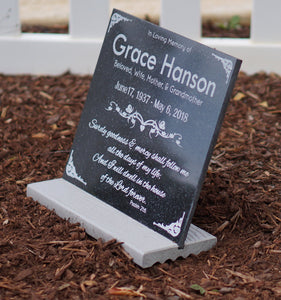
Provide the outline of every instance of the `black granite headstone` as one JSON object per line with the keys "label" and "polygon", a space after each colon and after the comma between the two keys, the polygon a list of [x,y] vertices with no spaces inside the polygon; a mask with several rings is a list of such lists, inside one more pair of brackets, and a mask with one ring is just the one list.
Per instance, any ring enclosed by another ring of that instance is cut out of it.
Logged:
{"label": "black granite headstone", "polygon": [[179,247],[183,247],[208,165],[224,115],[230,95],[240,67],[241,61],[196,42],[115,9],[112,14],[85,105],[66,167],[63,178],[109,204],[122,212],[177,243]]}

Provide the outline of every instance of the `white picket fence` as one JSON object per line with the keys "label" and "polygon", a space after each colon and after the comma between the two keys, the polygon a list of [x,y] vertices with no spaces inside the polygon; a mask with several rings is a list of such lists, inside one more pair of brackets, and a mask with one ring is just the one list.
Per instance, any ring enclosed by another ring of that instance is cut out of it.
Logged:
{"label": "white picket fence", "polygon": [[[69,0],[70,9],[69,34],[51,34],[21,33],[21,29],[19,14],[19,0],[0,0],[0,73],[9,74],[39,74],[58,75],[68,71],[77,74],[92,74],[95,67],[109,18],[109,0]],[[221,38],[201,38],[201,21],[200,0],[162,0],[161,4],[160,25],[166,28],[198,41],[210,47],[218,49],[243,60],[242,69],[249,74],[261,71],[270,72],[281,74],[281,0],[253,0],[251,23],[251,37],[247,39]]]}

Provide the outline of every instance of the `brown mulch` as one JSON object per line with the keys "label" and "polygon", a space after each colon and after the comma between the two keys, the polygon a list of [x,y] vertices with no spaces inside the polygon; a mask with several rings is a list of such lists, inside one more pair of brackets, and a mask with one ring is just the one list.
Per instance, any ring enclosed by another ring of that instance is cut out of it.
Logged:
{"label": "brown mulch", "polygon": [[[1,115],[0,120],[0,163],[0,299],[75,299],[118,298],[109,295],[120,292],[150,299],[173,299],[193,297],[202,298],[190,286],[196,283],[206,290],[204,298],[244,299],[273,299],[281,295],[281,240],[280,236],[281,226],[281,152],[280,148],[281,134],[281,78],[276,75],[258,74],[250,77],[240,73],[209,168],[193,223],[218,237],[217,246],[206,253],[157,265],[145,270],[138,267],[127,257],[119,243],[103,243],[88,236],[78,224],[71,224],[26,196],[26,184],[38,181],[61,177],[90,82],[90,76],[83,77],[67,74],[58,77],[30,76],[0,76]],[[127,287],[124,291],[115,288]]]}
{"label": "brown mulch", "polygon": [[205,37],[210,37],[231,38],[249,38],[250,36],[250,26],[241,24],[242,25],[232,26],[235,28],[228,28],[228,25],[218,24],[212,21],[207,21],[202,24],[202,36]]}
{"label": "brown mulch", "polygon": [[281,77],[273,74],[257,74],[250,76],[240,72],[226,115],[202,190],[193,223],[218,237],[218,244],[207,252],[163,264],[157,264],[147,269],[142,269],[133,263],[123,250],[122,245],[113,241],[105,243],[88,236],[78,224],[71,224],[43,206],[26,197],[26,187],[28,183],[61,177],[89,87],[91,77],[66,74],[57,77],[39,76],[0,76],[0,267],[0,299],[207,299],[280,299],[281,295],[281,111]]}
{"label": "brown mulch", "polygon": [[41,25],[35,25],[23,24],[21,27],[21,31],[24,33],[52,33],[67,34],[69,31],[68,25],[53,25],[49,26]]}
{"label": "brown mulch", "polygon": [[[202,36],[207,37],[242,38],[250,38],[250,26],[244,25],[239,25],[235,28],[229,28],[222,24],[220,25],[210,20],[202,23]],[[34,25],[22,24],[22,32],[43,33],[54,33],[67,34],[69,31],[68,25],[56,25],[52,26]],[[147,20],[153,22],[148,16]],[[155,23],[157,24],[160,22],[156,21]]]}

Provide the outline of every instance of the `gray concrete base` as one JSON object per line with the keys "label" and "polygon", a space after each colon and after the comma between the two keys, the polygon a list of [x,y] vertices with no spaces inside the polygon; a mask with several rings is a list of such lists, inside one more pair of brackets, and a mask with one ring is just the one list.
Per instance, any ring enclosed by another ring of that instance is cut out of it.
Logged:
{"label": "gray concrete base", "polygon": [[105,241],[113,239],[123,243],[124,250],[133,258],[135,263],[144,268],[150,267],[157,262],[162,263],[169,259],[174,260],[179,257],[186,257],[191,254],[198,254],[203,251],[207,251],[216,244],[216,238],[208,233],[197,227],[192,224],[189,230],[184,249],[178,249],[177,244],[145,226],[100,200],[61,178],[30,184],[27,187],[27,195],[40,203],[50,209],[54,209],[57,214],[61,217],[69,220],[74,223],[79,222],[85,229],[87,233],[97,239],[101,238]]}

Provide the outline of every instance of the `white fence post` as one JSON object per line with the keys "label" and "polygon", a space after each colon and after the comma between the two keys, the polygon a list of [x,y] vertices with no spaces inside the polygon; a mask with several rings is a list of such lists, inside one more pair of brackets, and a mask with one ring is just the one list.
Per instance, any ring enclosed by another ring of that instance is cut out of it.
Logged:
{"label": "white fence post", "polygon": [[[71,13],[70,18],[70,34],[46,34],[20,33],[19,8],[19,0],[0,0],[0,73],[9,74],[40,74],[57,75],[69,71],[75,74],[92,74],[98,58],[109,17],[109,0],[69,0]],[[217,38],[201,38],[201,21],[200,0],[162,0],[162,11],[160,21],[160,25],[209,46],[243,59],[242,70],[250,74],[261,71],[281,73],[281,66],[279,62],[281,58],[281,19],[279,15],[281,11],[281,0],[253,0],[251,39]]]}
{"label": "white fence post", "polygon": [[[251,25],[251,38],[253,42],[262,42],[281,43],[281,19],[280,15],[281,11],[281,0],[254,0],[253,7]],[[281,53],[280,58],[281,60]]]}
{"label": "white fence post", "polygon": [[199,40],[201,37],[201,9],[200,0],[162,0],[162,9],[160,19],[160,25],[168,29],[192,39]]}
{"label": "white fence post", "polygon": [[70,11],[69,30],[71,37],[78,38],[103,38],[104,36],[109,16],[109,0],[70,0]]}
{"label": "white fence post", "polygon": [[19,5],[18,0],[0,0],[0,35],[15,35],[20,34],[20,26],[19,9]]}

